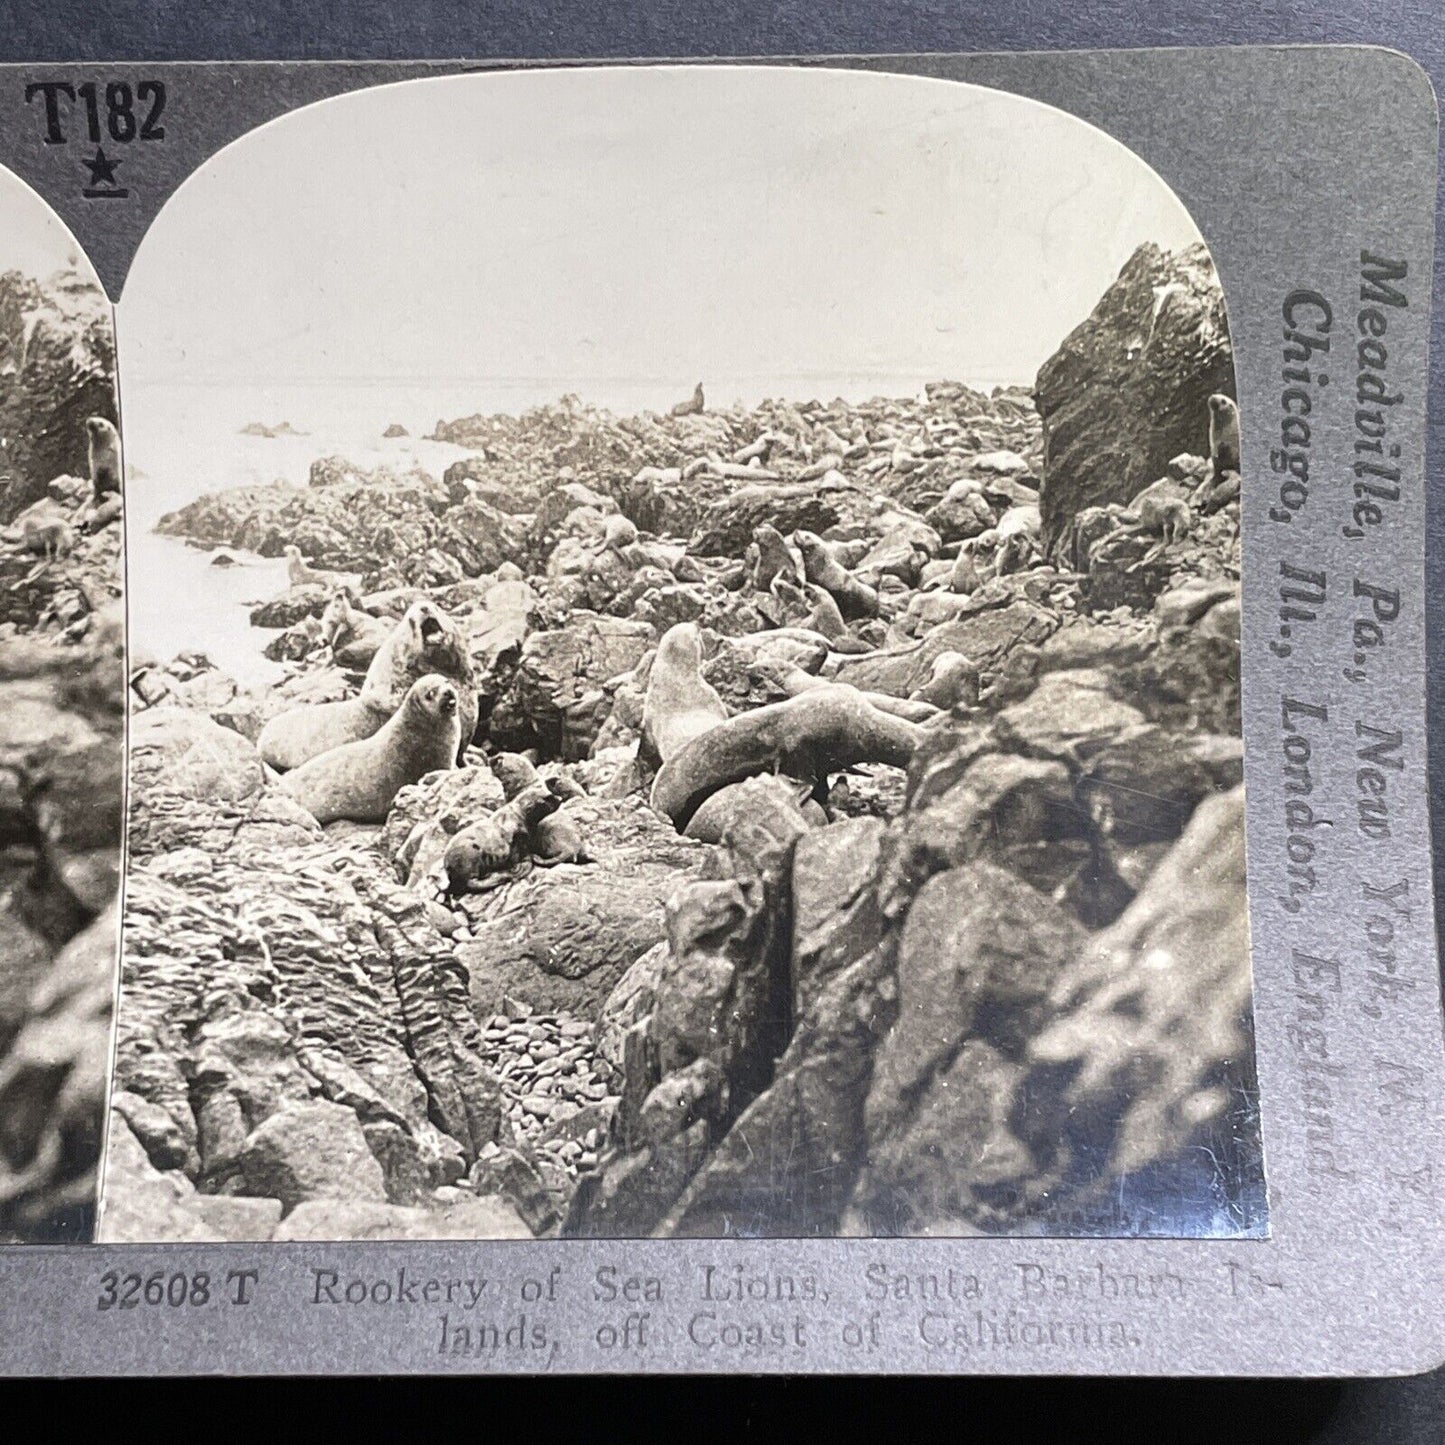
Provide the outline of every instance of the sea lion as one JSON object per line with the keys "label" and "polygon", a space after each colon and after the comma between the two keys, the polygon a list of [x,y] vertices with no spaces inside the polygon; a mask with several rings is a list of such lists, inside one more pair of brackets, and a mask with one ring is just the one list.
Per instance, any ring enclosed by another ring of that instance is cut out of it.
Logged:
{"label": "sea lion", "polygon": [[949,576],[948,587],[951,592],[969,596],[994,575],[993,563],[999,540],[996,529],[990,528],[974,537],[964,540],[961,544]]}
{"label": "sea lion", "polygon": [[25,517],[21,525],[22,545],[27,551],[44,556],[48,562],[69,556],[74,548],[74,533],[67,521],[59,517],[38,514]]}
{"label": "sea lion", "polygon": [[386,622],[353,605],[352,598],[345,588],[335,593],[322,614],[320,621],[320,640],[331,649],[334,661],[344,668],[367,668],[390,634],[391,629]]}
{"label": "sea lion", "polygon": [[995,528],[998,538],[998,547],[995,557],[995,575],[1000,576],[1020,570],[1038,553],[1041,531],[1041,515],[1038,505],[1012,505],[1000,517]]}
{"label": "sea lion", "polygon": [[[86,531],[92,535],[98,533],[111,523],[121,518],[123,514],[122,496],[118,493],[110,495],[92,511],[86,521]],[[235,565],[233,560],[222,554],[213,560],[212,565]]]}
{"label": "sea lion", "polygon": [[727,720],[729,714],[719,694],[701,676],[701,636],[696,624],[683,622],[671,627],[662,637],[650,670],[641,726],[640,754],[645,760],[663,764],[695,737]]}
{"label": "sea lion", "polygon": [[490,815],[457,831],[447,846],[443,860],[449,895],[486,892],[512,879],[530,856],[533,829],[559,806],[559,797],[539,779]]}
{"label": "sea lion", "polygon": [[105,416],[90,416],[85,422],[88,439],[88,463],[94,502],[99,505],[105,495],[123,493],[123,478],[120,437],[115,427]]}
{"label": "sea lion", "polygon": [[287,560],[288,583],[292,587],[327,584],[331,579],[327,573],[313,568],[307,563],[300,550],[295,544],[289,544],[282,551]]}
{"label": "sea lion", "polygon": [[607,516],[603,529],[602,550],[619,551],[638,542],[638,529],[630,519],[618,512]]}
{"label": "sea lion", "polygon": [[1226,471],[1241,472],[1239,409],[1234,400],[1222,393],[1213,393],[1208,400],[1209,414],[1209,443],[1212,479],[1217,483]]}
{"label": "sea lion", "polygon": [[802,558],[787,542],[777,529],[765,522],[753,528],[752,536],[754,547],[749,549],[751,562],[749,582],[755,592],[767,592],[772,590],[775,580],[781,577],[790,582],[801,584],[804,576]]}
{"label": "sea lion", "polygon": [[374,735],[338,746],[314,757],[285,775],[279,786],[323,825],[341,818],[368,824],[384,822],[398,791],[429,773],[453,767],[459,748],[459,690],[454,680],[430,673],[412,684],[401,707]]}
{"label": "sea lion", "polygon": [[478,722],[479,702],[467,641],[452,618],[437,605],[424,598],[413,603],[373,658],[358,700],[388,716],[398,708],[412,683],[421,675],[435,672],[453,680],[458,685],[462,750],[472,742]]}
{"label": "sea lion", "polygon": [[700,414],[705,408],[703,387],[701,381],[695,385],[693,395],[689,400],[675,404],[670,410],[670,416],[679,417]]}
{"label": "sea lion", "polygon": [[422,599],[412,604],[373,657],[359,697],[297,709],[270,719],[256,741],[263,761],[278,772],[295,768],[322,753],[375,734],[399,708],[414,681],[433,672],[450,678],[457,685],[460,732],[459,753],[473,739],[479,707],[470,661],[453,622],[433,604]]}
{"label": "sea lion", "polygon": [[792,541],[802,556],[807,582],[823,587],[834,596],[843,619],[848,620],[879,615],[878,592],[859,581],[840,564],[819,536],[806,530],[797,530],[792,535]]}
{"label": "sea lion", "polygon": [[1177,542],[1188,536],[1192,520],[1192,514],[1187,503],[1182,497],[1159,493],[1145,496],[1138,506],[1139,525],[1144,531],[1158,534],[1166,544]]}
{"label": "sea lion", "polygon": [[542,781],[534,762],[526,754],[513,752],[500,752],[488,759],[489,769],[502,787],[504,802],[511,802],[526,789]]}

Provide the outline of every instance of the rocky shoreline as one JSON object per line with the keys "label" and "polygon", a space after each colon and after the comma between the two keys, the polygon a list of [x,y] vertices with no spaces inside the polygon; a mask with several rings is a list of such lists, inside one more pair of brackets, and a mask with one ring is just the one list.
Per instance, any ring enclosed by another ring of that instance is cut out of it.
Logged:
{"label": "rocky shoreline", "polygon": [[[307,484],[240,488],[203,497],[160,522],[165,535],[277,557],[290,545],[324,575],[258,604],[250,619],[286,678],[252,692],[196,657],[138,665],[132,675],[130,865],[105,1235],[110,1239],[683,1235],[1261,1232],[1263,1197],[1253,1071],[1239,717],[1239,479],[1210,460],[1210,395],[1233,390],[1221,291],[1202,246],[1175,255],[1144,246],[1028,391],[936,382],[919,398],[710,409],[700,394],[668,416],[615,417],[572,398],[524,414],[439,422],[434,436],[470,450],[441,476],[318,457]],[[269,775],[254,744],[278,714],[357,696],[375,645],[422,599],[464,636],[481,719],[460,766],[401,789],[384,824],[316,823]],[[528,759],[569,844],[543,845],[535,828],[483,888],[460,891],[442,863],[459,832],[504,815],[517,754]]]}

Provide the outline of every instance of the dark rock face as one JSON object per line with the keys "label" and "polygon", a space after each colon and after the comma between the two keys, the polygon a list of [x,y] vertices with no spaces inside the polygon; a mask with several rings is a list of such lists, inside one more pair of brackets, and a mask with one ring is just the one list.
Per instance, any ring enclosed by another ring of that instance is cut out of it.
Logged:
{"label": "dark rock face", "polygon": [[1087,320],[1073,331],[1038,373],[1034,400],[1045,427],[1044,483],[1039,494],[1046,545],[1058,545],[1073,518],[1087,507],[1128,502],[1146,485],[1165,474],[1168,461],[1182,453],[1208,456],[1208,397],[1215,391],[1234,396],[1233,364],[1223,291],[1207,248],[1200,243],[1173,254],[1149,243],[1138,248]]}
{"label": "dark rock face", "polygon": [[52,478],[68,475],[88,479],[88,439],[84,421],[93,414],[117,421],[114,387],[114,335],[109,302],[95,282],[65,271],[43,284],[12,270],[0,276],[0,437],[0,465],[11,479],[0,500],[0,521],[9,521],[45,494]]}

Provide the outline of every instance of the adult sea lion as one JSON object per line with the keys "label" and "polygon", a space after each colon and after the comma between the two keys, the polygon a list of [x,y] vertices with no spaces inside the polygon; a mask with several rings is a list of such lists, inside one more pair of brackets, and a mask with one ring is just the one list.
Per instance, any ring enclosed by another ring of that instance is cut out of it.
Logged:
{"label": "adult sea lion", "polygon": [[453,767],[459,748],[459,690],[454,680],[431,673],[412,684],[401,707],[374,735],[338,746],[310,759],[284,776],[279,786],[323,825],[339,819],[375,824],[384,821],[399,790],[429,773]]}
{"label": "adult sea lion", "polygon": [[842,617],[846,620],[877,616],[879,609],[878,593],[874,589],[859,581],[840,564],[819,536],[809,531],[800,530],[793,532],[792,541],[802,557],[807,581],[826,589],[835,599]]}
{"label": "adult sea lion", "polygon": [[689,400],[675,404],[670,410],[670,415],[676,417],[698,414],[704,410],[704,395],[702,383],[698,382],[695,386],[693,394]]}
{"label": "adult sea lion", "polygon": [[753,528],[752,539],[757,554],[752,559],[750,580],[753,591],[764,592],[772,590],[775,580],[781,577],[792,583],[800,584],[803,580],[802,558],[789,545],[777,529],[765,522]]}
{"label": "adult sea lion", "polygon": [[719,694],[701,676],[701,634],[694,623],[677,623],[663,635],[650,670],[642,717],[640,754],[645,760],[663,764],[695,737],[727,720],[729,713]]}
{"label": "adult sea lion", "polygon": [[358,700],[389,715],[398,708],[414,680],[427,673],[436,673],[454,680],[458,688],[462,750],[473,741],[479,714],[479,703],[467,640],[453,619],[433,602],[423,599],[413,602],[371,662]]}
{"label": "adult sea lion", "polygon": [[467,649],[453,620],[425,598],[412,604],[373,657],[358,698],[316,705],[281,714],[266,724],[256,743],[264,761],[279,772],[295,768],[323,752],[375,734],[398,709],[415,680],[432,673],[448,677],[457,685],[460,732],[459,751],[471,742],[477,723],[479,704]]}
{"label": "adult sea lion", "polygon": [[292,588],[307,585],[324,585],[330,581],[329,575],[322,571],[312,568],[305,559],[298,546],[289,543],[282,551],[287,561],[288,582]]}
{"label": "adult sea lion", "polygon": [[123,493],[123,478],[120,438],[115,426],[103,416],[90,416],[85,422],[88,439],[88,462],[94,502],[99,505],[105,495]]}
{"label": "adult sea lion", "polygon": [[1209,398],[1209,442],[1212,479],[1217,483],[1226,471],[1241,472],[1239,409],[1235,401],[1224,393],[1214,393]]}

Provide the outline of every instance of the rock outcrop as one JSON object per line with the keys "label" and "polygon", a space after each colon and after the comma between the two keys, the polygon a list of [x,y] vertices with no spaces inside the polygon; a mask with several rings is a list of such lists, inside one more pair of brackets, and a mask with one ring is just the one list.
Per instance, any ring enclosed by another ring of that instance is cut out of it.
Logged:
{"label": "rock outcrop", "polygon": [[1039,496],[1046,545],[1056,547],[1064,541],[1066,529],[1085,508],[1127,503],[1146,485],[1165,474],[1169,461],[1180,454],[1209,455],[1208,397],[1216,392],[1234,396],[1233,362],[1223,291],[1211,257],[1202,242],[1173,253],[1148,243],[1136,251],[1089,317],[1072,332],[1039,372],[1033,397],[1045,429],[1044,483]]}

